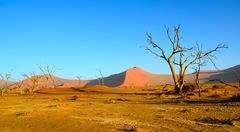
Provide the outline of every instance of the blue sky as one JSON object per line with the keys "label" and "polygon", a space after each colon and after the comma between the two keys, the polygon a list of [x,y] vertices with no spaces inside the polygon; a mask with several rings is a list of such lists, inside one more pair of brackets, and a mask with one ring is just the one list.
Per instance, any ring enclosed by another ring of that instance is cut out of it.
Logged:
{"label": "blue sky", "polygon": [[[162,44],[166,50],[169,44],[164,29],[164,24],[170,27],[181,24],[182,30],[183,44],[187,46],[193,45],[197,40],[201,42],[206,49],[213,48],[219,43],[226,43],[230,47],[217,55],[218,59],[214,61],[221,70],[239,64],[240,60],[240,35],[239,31],[240,27],[240,1],[236,0],[0,0],[0,73],[12,71],[14,80],[21,79],[21,73],[26,73],[32,71],[38,72],[37,64],[48,65],[55,65],[62,69],[55,74],[58,76],[71,79],[78,75],[84,76],[85,79],[95,78],[98,69],[102,69],[104,76],[121,72],[133,66],[138,66],[153,73],[170,73],[167,64],[162,60],[144,51],[143,46],[147,46],[145,31],[151,32],[156,41]],[[213,66],[207,66],[203,69],[213,69]]]}

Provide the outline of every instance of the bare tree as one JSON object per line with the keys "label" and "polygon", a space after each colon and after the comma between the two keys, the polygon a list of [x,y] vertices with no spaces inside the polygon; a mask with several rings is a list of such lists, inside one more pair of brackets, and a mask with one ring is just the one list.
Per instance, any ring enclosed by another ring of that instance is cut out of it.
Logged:
{"label": "bare tree", "polygon": [[16,85],[17,89],[20,90],[20,93],[23,94],[23,90],[22,87],[24,83],[24,81],[19,81]]}
{"label": "bare tree", "polygon": [[[30,72],[28,76],[28,74],[22,74],[22,76],[27,78],[31,83],[27,85],[30,87],[30,93],[32,94],[36,89],[37,88],[39,87],[39,82],[42,76],[34,74],[36,73],[34,72]],[[28,83],[27,81],[26,83]]]}
{"label": "bare tree", "polygon": [[[202,91],[200,83],[199,74],[200,76],[201,67],[206,65],[207,61],[205,59],[207,58],[211,60],[211,56],[207,56],[203,58],[198,57],[201,56],[203,54],[204,54],[202,49],[202,45],[199,45],[198,42],[196,44],[197,46],[195,50],[195,55],[198,56],[196,61],[195,62],[195,66],[193,68],[195,72],[194,80],[196,87],[197,85],[198,91],[198,96],[201,97],[201,91]],[[214,66],[216,65],[212,62],[214,61],[210,61],[214,64]]]}
{"label": "bare tree", "polygon": [[98,78],[100,83],[98,84],[103,85],[104,85],[104,77],[102,73],[102,71],[103,70],[99,69],[98,70],[100,77]]}
{"label": "bare tree", "polygon": [[78,86],[81,87],[81,85],[82,79],[81,81],[82,77],[83,76],[76,76],[76,77],[78,81]]}
{"label": "bare tree", "polygon": [[95,76],[98,81],[98,85],[101,85],[101,78],[96,75]]}
{"label": "bare tree", "polygon": [[[175,35],[171,36],[170,29],[167,27],[165,27],[168,39],[170,41],[171,47],[170,53],[168,56],[167,54],[163,48],[154,41],[151,34],[147,33],[148,42],[150,45],[150,47],[145,47],[145,50],[156,56],[161,58],[166,61],[171,71],[175,87],[175,93],[182,94],[182,89],[185,83],[185,76],[187,69],[197,61],[197,60],[213,54],[213,53],[218,51],[223,48],[227,48],[227,44],[219,44],[214,48],[210,50],[206,51],[203,51],[201,55],[196,55],[193,51],[193,47],[188,48],[183,46],[181,42],[182,38],[180,36],[180,26],[176,26],[175,28],[174,26],[174,34]],[[178,75],[176,69],[175,71],[175,66],[179,66],[179,73]]]}
{"label": "bare tree", "polygon": [[0,89],[1,91],[1,96],[5,95],[4,94],[4,92],[6,92],[10,85],[9,86],[9,81],[11,77],[11,73],[9,72],[10,73],[0,74],[1,80],[0,79],[0,84],[2,84],[2,88]]}
{"label": "bare tree", "polygon": [[54,88],[56,88],[58,86],[57,81],[56,79],[55,81],[54,74],[57,70],[61,70],[55,66],[52,66],[52,67],[48,65],[46,65],[46,67],[41,66],[43,65],[38,65],[38,66],[40,70],[44,76],[46,80],[46,87],[49,87],[48,82],[49,84],[49,80],[50,80]]}
{"label": "bare tree", "polygon": [[216,69],[218,69],[216,65],[213,60],[213,58],[217,58],[216,57],[214,54],[210,54],[203,57],[199,57],[205,54],[206,52],[203,51],[202,45],[200,45],[197,41],[196,43],[196,47],[194,49],[194,55],[198,56],[197,57],[197,60],[192,64],[195,65],[193,68],[195,72],[194,80],[195,84],[197,87],[199,91],[199,97],[201,97],[201,88],[199,76],[200,75],[201,67],[206,66],[206,65],[208,62],[209,61],[211,62]]}

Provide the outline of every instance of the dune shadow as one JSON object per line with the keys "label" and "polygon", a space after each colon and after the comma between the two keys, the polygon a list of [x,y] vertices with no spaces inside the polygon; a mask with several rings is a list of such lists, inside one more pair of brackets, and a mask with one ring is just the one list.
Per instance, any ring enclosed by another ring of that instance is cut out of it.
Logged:
{"label": "dune shadow", "polygon": [[[104,81],[104,85],[110,87],[116,87],[120,86],[124,83],[126,75],[126,72],[122,72],[124,73],[115,74],[108,77],[104,77],[103,79]],[[95,79],[90,81],[84,86],[90,86],[99,85],[99,80],[97,79]]]}
{"label": "dune shadow", "polygon": [[237,66],[230,68],[229,68],[225,70],[223,70],[217,74],[212,75],[206,78],[203,79],[207,80],[210,80],[219,79],[227,83],[236,82],[238,82],[240,79],[240,65],[237,65]]}

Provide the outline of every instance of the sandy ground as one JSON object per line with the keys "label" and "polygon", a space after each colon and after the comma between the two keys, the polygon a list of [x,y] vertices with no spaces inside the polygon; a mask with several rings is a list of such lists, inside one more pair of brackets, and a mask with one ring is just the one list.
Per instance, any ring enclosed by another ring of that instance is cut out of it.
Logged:
{"label": "sandy ground", "polygon": [[[121,94],[91,92],[82,91],[62,90],[62,92],[57,92],[53,90],[47,90],[50,92],[39,94],[21,96],[13,95],[8,95],[4,97],[0,97],[0,131],[13,132],[28,132],[32,131],[37,132],[65,131],[69,132],[74,131],[138,131],[185,131],[240,131],[240,102],[229,102],[209,101],[195,102],[191,100],[183,99],[173,99],[171,95],[143,94],[139,95],[133,94]],[[204,119],[209,121],[207,123]]]}

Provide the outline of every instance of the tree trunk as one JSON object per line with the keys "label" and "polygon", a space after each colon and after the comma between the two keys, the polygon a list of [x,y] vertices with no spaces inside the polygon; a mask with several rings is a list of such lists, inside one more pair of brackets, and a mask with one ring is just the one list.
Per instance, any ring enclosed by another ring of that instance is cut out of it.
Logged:
{"label": "tree trunk", "polygon": [[179,84],[178,82],[179,86],[178,85],[179,89],[179,93],[177,93],[181,95],[183,91],[183,87],[185,83],[184,80],[184,74],[182,72],[181,75],[179,77]]}
{"label": "tree trunk", "polygon": [[180,89],[178,79],[173,65],[172,62],[168,61],[167,61],[171,70],[174,83],[175,87],[174,92],[178,94]]}
{"label": "tree trunk", "polygon": [[199,71],[197,74],[196,80],[196,84],[198,88],[199,92],[199,97],[201,97],[201,87],[199,83],[200,83],[199,80]]}
{"label": "tree trunk", "polygon": [[197,86],[199,90],[199,97],[201,97],[201,90],[200,86]]}

